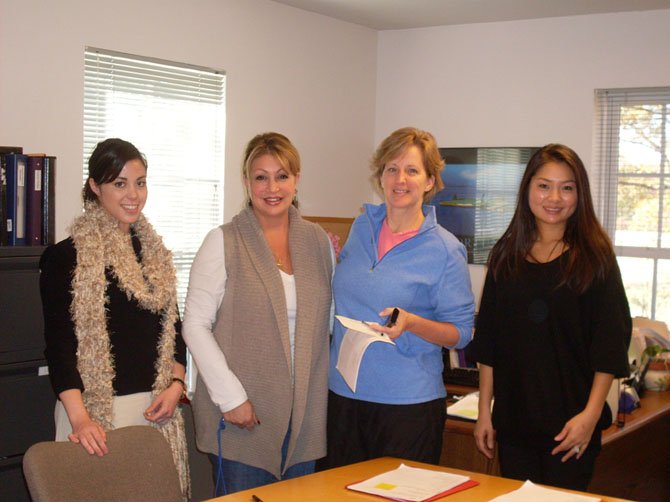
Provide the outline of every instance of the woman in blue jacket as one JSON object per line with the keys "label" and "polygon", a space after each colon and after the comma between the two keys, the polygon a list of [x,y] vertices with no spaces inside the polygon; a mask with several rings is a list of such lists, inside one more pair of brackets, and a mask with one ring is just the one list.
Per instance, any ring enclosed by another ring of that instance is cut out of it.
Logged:
{"label": "woman in blue jacket", "polygon": [[[332,281],[336,314],[359,320],[373,321],[372,326],[389,337],[396,344],[374,343],[366,349],[361,362],[355,391],[349,387],[336,367],[343,339],[347,336],[346,328],[336,320],[333,334],[329,374],[328,435],[328,456],[324,462],[329,468],[383,456],[393,456],[437,464],[441,453],[446,394],[442,378],[442,347],[464,347],[471,339],[474,306],[464,246],[451,234],[437,223],[434,207],[423,204],[443,187],[439,173],[444,165],[432,134],[412,128],[403,128],[394,132],[381,143],[372,160],[373,177],[385,200],[380,206],[365,204],[365,212],[354,222]],[[384,325],[395,307],[399,312],[393,327]]]}

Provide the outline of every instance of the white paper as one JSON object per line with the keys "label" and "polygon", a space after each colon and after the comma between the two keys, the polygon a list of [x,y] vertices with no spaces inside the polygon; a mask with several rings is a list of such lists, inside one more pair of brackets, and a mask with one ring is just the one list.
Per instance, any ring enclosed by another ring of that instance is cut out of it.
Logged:
{"label": "white paper", "polygon": [[344,326],[349,329],[372,336],[386,338],[382,341],[390,341],[387,337],[380,332],[373,329],[367,324],[363,321],[356,320],[340,315],[336,315],[335,318]]}
{"label": "white paper", "polygon": [[396,344],[386,336],[374,330],[361,321],[357,321],[343,316],[336,316],[339,322],[348,328],[344,335],[337,360],[336,367],[349,387],[355,392],[358,375],[361,362],[364,352],[371,343],[378,342],[388,343],[394,345]]}
{"label": "white paper", "polygon": [[447,415],[475,421],[478,419],[478,412],[479,392],[474,392],[464,396],[453,404],[447,407]]}
{"label": "white paper", "polygon": [[527,480],[520,488],[516,490],[492,499],[491,502],[535,502],[539,500],[543,502],[598,502],[602,500],[601,498],[582,495],[552,489],[539,486]]}
{"label": "white paper", "polygon": [[453,488],[469,480],[466,476],[431,470],[411,467],[401,464],[397,469],[375,476],[367,480],[349,486],[346,488],[388,498],[414,502],[423,501]]}

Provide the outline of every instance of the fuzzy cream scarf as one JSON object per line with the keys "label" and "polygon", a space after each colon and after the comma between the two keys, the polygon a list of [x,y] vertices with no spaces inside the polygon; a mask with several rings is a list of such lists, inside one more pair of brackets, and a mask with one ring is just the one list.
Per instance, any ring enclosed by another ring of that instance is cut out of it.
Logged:
{"label": "fuzzy cream scarf", "polygon": [[[175,349],[175,323],[178,319],[176,291],[176,275],[171,254],[149,222],[141,215],[133,227],[134,234],[139,238],[141,245],[141,262],[138,262],[131,241],[131,235],[119,229],[117,220],[95,202],[87,202],[84,214],[76,219],[70,230],[77,253],[77,262],[72,283],[73,297],[71,311],[78,343],[77,355],[78,367],[85,388],[83,399],[90,416],[107,430],[112,430],[112,406],[114,395],[112,383],[115,371],[106,319],[107,285],[105,270],[109,268],[128,298],[134,298],[142,308],[161,315],[162,332],[158,343],[158,357],[155,363],[156,377],[152,389],[153,396],[157,396],[171,384]],[[190,497],[190,478],[183,416],[178,406],[172,419],[162,426],[154,425],[163,433],[171,447],[175,464],[179,472],[182,491],[185,498]]]}

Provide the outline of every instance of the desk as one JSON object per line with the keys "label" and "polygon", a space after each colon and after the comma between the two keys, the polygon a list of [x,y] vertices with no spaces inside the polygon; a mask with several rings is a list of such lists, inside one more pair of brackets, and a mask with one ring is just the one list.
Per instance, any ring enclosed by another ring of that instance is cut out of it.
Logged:
{"label": "desk", "polygon": [[[589,487],[590,492],[647,501],[670,501],[670,391],[660,392],[646,391],[641,400],[641,407],[626,416],[626,423],[622,429],[613,425],[603,432],[603,447],[597,461],[594,477]],[[489,460],[477,451],[473,435],[474,423],[450,418],[445,423],[443,450],[440,461],[440,465],[495,475],[500,475],[497,453],[493,460]],[[466,393],[474,390],[466,387],[448,386],[449,395]]]}
{"label": "desk", "polygon": [[626,416],[626,422],[624,428],[618,428],[614,425],[603,432],[603,448],[597,460],[594,478],[589,486],[590,491],[626,497],[637,500],[662,502],[670,500],[670,391],[658,392],[646,391],[641,399],[641,407]]}
{"label": "desk", "polygon": [[[445,497],[444,502],[469,502],[488,501],[495,497],[519,488],[523,483],[520,481],[491,476],[483,474],[448,468],[388,457],[384,457],[321,472],[252,489],[213,499],[219,502],[249,502],[253,493],[265,502],[320,501],[372,501],[381,502],[382,498],[348,490],[344,486],[396,468],[402,463],[411,466],[466,475],[480,483],[478,486]],[[619,502],[623,500],[607,497],[606,502]]]}

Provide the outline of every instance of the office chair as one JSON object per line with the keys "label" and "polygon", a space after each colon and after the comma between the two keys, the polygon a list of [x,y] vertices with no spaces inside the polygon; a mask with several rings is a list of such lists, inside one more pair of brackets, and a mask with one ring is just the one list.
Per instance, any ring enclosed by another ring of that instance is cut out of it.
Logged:
{"label": "office chair", "polygon": [[114,502],[123,501],[162,502],[182,500],[178,475],[169,445],[160,432],[150,426],[130,426],[107,432],[108,454],[102,457],[88,454],[81,445],[70,442],[41,442],[30,447],[24,455],[23,470],[33,502],[64,502],[79,501]]}

